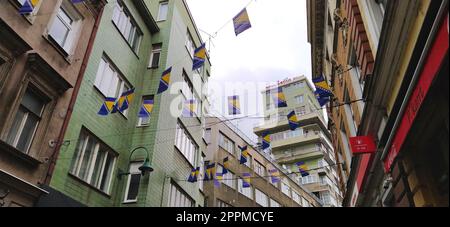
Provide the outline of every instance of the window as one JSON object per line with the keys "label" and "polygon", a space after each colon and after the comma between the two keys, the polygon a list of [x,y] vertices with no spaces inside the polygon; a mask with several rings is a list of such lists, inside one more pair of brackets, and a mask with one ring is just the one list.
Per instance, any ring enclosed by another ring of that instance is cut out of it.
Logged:
{"label": "window", "polygon": [[104,144],[84,130],[83,130],[80,135],[72,161],[71,168],[71,173],[75,176],[96,188],[108,194],[109,194],[113,171],[116,159],[116,155]]}
{"label": "window", "polygon": [[48,34],[51,39],[56,42],[59,46],[63,48],[66,53],[69,54],[74,46],[76,40],[81,26],[81,17],[71,5],[67,1],[63,1],[61,6],[58,11],[51,25],[50,25]]}
{"label": "window", "polygon": [[150,59],[149,68],[157,68],[159,67],[160,59],[162,44],[155,44],[152,46],[152,50]]}
{"label": "window", "polygon": [[254,170],[259,176],[264,177],[266,176],[266,169],[262,164],[255,160],[254,165]]}
{"label": "window", "polygon": [[199,116],[201,113],[201,102],[197,95],[198,94],[194,91],[194,87],[190,79],[184,70],[183,71],[183,78],[185,83],[183,84],[182,93],[185,99],[188,100],[193,100],[196,106],[195,113],[196,116]]}
{"label": "window", "polygon": [[217,199],[217,207],[227,208],[228,207],[233,207],[231,205],[221,200]]}
{"label": "window", "polygon": [[162,21],[167,20],[168,8],[168,2],[161,2],[159,6],[158,21]]}
{"label": "window", "polygon": [[349,94],[348,89],[345,89],[344,92],[344,103],[348,103],[344,106],[345,113],[347,118],[347,122],[349,123],[349,127],[351,136],[355,136],[357,133],[358,128],[357,125],[354,112],[352,106],[352,104],[349,104],[351,100]]}
{"label": "window", "polygon": [[143,34],[135,22],[131,15],[120,0],[116,2],[116,4],[113,13],[112,21],[123,36],[134,52],[138,53],[139,48],[140,44]]}
{"label": "window", "polygon": [[293,191],[292,192],[292,196],[293,202],[294,200],[297,204],[301,205],[301,198],[299,194],[297,192]]}
{"label": "window", "polygon": [[255,189],[255,199],[257,203],[263,207],[268,207],[268,196],[264,193],[261,191],[257,189]]}
{"label": "window", "polygon": [[331,204],[332,199],[329,191],[325,191],[321,192],[320,196],[322,201],[324,205],[331,205],[332,203]]}
{"label": "window", "polygon": [[309,176],[303,177],[301,178],[302,182],[303,185],[308,184],[317,183],[318,181],[316,176],[310,175]]}
{"label": "window", "polygon": [[[236,189],[236,185],[235,174],[229,170],[228,170],[227,174],[224,174],[223,177],[222,183],[228,186],[233,189]],[[216,171],[219,173],[222,173],[223,171],[223,166],[219,165]]]}
{"label": "window", "polygon": [[309,203],[307,199],[306,201],[306,199],[302,197],[302,201],[303,207],[310,207],[310,203]]}
{"label": "window", "polygon": [[301,116],[306,114],[306,107],[304,106],[302,106],[295,109],[297,115]]}
{"label": "window", "polygon": [[289,185],[285,184],[287,183],[281,182],[281,189],[284,194],[291,198],[291,192],[290,194],[291,189],[290,189]]}
{"label": "window", "polygon": [[244,188],[243,185],[243,180],[244,179],[240,178],[238,180],[238,189],[239,193],[245,196],[250,199],[253,199],[253,195],[252,186],[248,187],[249,188]]}
{"label": "window", "polygon": [[370,34],[370,38],[372,38],[373,43],[377,49],[380,36],[383,23],[385,10],[386,8],[387,0],[363,0],[365,1],[361,1],[361,7],[368,17],[368,31]]}
{"label": "window", "polygon": [[130,164],[130,168],[129,171],[130,175],[128,175],[127,186],[125,192],[125,196],[124,201],[125,203],[132,202],[137,202],[137,198],[139,189],[141,176],[141,172],[138,168],[142,166],[143,162],[136,162]]}
{"label": "window", "polygon": [[304,101],[304,95],[298,95],[300,96],[296,96],[295,99],[297,103],[298,104],[302,104]]}
{"label": "window", "polygon": [[177,186],[172,183],[171,182],[170,188],[170,192],[169,196],[168,205],[170,207],[192,207],[195,205],[193,200],[183,191]]}
{"label": "window", "polygon": [[[200,172],[198,178],[199,179],[204,179],[204,175],[203,175],[205,171],[205,156],[206,158],[205,154],[202,153],[200,158],[200,162],[199,166],[200,168]],[[202,192],[204,189],[204,181],[202,180],[197,181],[199,182],[199,188]]]}
{"label": "window", "polygon": [[195,164],[195,158],[198,150],[198,146],[197,145],[188,133],[183,125],[179,122],[178,121],[176,132],[175,141],[175,145],[177,148],[184,156],[189,162],[193,167]]}
{"label": "window", "polygon": [[281,207],[280,203],[279,203],[271,198],[270,201],[270,207]]}
{"label": "window", "polygon": [[[149,126],[151,117],[151,114],[150,117],[142,118],[138,118],[138,126]],[[151,95],[147,96],[143,96],[141,104],[142,107],[142,104],[146,101],[150,100],[154,100],[154,95]]]}
{"label": "window", "polygon": [[235,146],[234,142],[229,139],[224,135],[221,132],[219,135],[219,146],[223,148],[225,150],[229,152],[229,153],[234,155],[234,152]]}
{"label": "window", "polygon": [[[112,97],[119,98],[122,93],[132,88],[123,78],[113,66],[107,59],[105,56],[101,58],[99,66],[94,84],[105,97]],[[121,114],[127,115],[128,109]]]}
{"label": "window", "polygon": [[7,138],[7,143],[21,151],[25,153],[28,153],[43,113],[45,106],[46,102],[30,88],[28,88],[25,93],[23,97],[20,105],[15,117]]}
{"label": "window", "polygon": [[190,54],[191,58],[193,58],[193,56],[195,49],[195,44],[191,35],[189,31],[187,31],[186,34],[186,41],[185,45],[187,49],[189,54]]}

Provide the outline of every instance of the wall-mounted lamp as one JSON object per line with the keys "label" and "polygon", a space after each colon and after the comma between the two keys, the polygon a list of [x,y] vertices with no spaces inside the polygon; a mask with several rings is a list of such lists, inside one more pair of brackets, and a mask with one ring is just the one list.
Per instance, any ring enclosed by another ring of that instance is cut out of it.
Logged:
{"label": "wall-mounted lamp", "polygon": [[[145,150],[147,155],[143,165],[138,168],[141,172],[143,177],[144,176],[145,176],[147,172],[150,173],[154,171],[154,170],[151,166],[149,159],[149,151],[144,147],[137,147],[131,151],[129,158],[127,170],[129,171],[131,162],[131,158],[133,154],[136,150],[141,149]],[[132,174],[129,172],[123,172],[123,171],[119,169],[118,177],[120,180],[122,176]]]}

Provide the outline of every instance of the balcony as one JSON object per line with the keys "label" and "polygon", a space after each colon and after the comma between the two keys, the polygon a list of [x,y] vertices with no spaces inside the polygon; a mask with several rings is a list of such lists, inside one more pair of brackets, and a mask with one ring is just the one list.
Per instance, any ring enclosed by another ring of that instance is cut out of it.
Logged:
{"label": "balcony", "polygon": [[[265,131],[267,130],[276,131],[281,131],[289,128],[288,123],[287,117],[285,116],[276,116],[268,120],[265,120],[263,124],[259,123],[255,125],[254,126],[254,130],[255,134],[260,135]],[[314,112],[302,115],[297,115],[297,117],[300,121],[300,125],[304,125],[315,124],[313,123],[319,124],[322,129],[323,130],[327,130],[326,126],[322,117],[322,116],[315,112]]]}

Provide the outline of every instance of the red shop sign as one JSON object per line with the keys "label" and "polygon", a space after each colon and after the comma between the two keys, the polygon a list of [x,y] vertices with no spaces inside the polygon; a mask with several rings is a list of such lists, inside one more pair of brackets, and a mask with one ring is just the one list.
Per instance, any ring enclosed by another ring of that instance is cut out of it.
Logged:
{"label": "red shop sign", "polygon": [[360,154],[371,153],[375,153],[376,151],[376,146],[372,136],[361,136],[359,137],[351,137],[350,139],[350,143],[353,155]]}
{"label": "red shop sign", "polygon": [[411,129],[412,125],[429,90],[433,80],[437,73],[445,56],[447,53],[449,45],[448,20],[448,14],[439,31],[435,41],[431,49],[424,65],[424,67],[416,86],[409,100],[403,116],[401,122],[387,156],[384,161],[384,167],[386,172],[389,172],[395,159],[398,155],[409,131]]}

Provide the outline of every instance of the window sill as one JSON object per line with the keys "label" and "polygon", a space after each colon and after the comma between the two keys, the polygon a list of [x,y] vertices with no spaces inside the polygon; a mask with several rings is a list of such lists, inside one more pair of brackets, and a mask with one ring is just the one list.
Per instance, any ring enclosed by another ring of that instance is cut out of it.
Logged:
{"label": "window sill", "polygon": [[4,152],[8,153],[13,156],[30,165],[34,167],[39,166],[37,165],[43,164],[43,162],[30,155],[23,152],[10,145],[2,140],[0,140],[0,152]]}
{"label": "window sill", "polygon": [[152,70],[157,69],[160,67],[158,66],[148,66],[147,69]]}
{"label": "window sill", "polygon": [[69,176],[70,177],[83,185],[88,187],[89,188],[105,197],[109,198],[110,199],[111,199],[111,195],[110,195],[103,191],[93,186],[76,176],[69,172],[68,174]]}
{"label": "window sill", "polygon": [[138,203],[137,199],[136,201],[132,200],[134,201],[123,201],[122,204],[127,205],[137,204]]}
{"label": "window sill", "polygon": [[50,34],[44,34],[43,37],[48,43],[56,49],[56,50],[63,58],[68,64],[72,64],[72,60],[70,55],[52,38]]}

